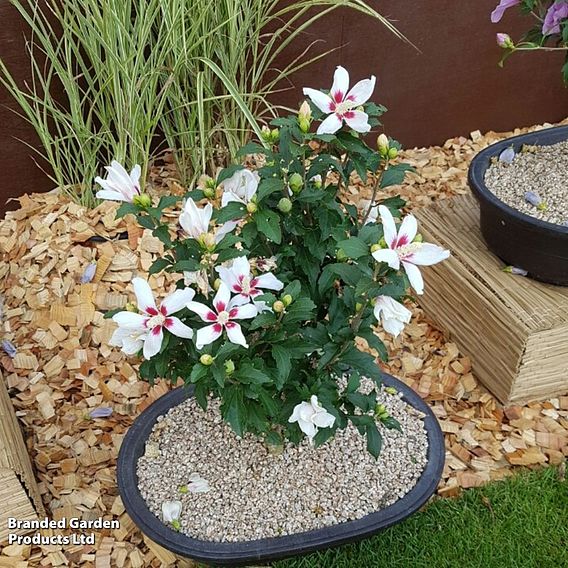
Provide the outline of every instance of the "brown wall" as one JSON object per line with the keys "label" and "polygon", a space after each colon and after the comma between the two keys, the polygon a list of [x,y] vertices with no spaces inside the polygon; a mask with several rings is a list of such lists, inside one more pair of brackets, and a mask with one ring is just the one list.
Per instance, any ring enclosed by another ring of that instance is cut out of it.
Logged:
{"label": "brown wall", "polygon": [[[498,0],[370,0],[370,4],[395,22],[398,27],[421,51],[399,41],[376,22],[349,11],[336,12],[320,22],[286,54],[287,59],[301,51],[316,38],[326,40],[318,49],[342,48],[293,78],[294,88],[281,95],[277,102],[295,106],[301,97],[301,87],[330,88],[334,67],[340,63],[350,70],[353,81],[374,73],[379,79],[374,99],[390,108],[384,119],[386,132],[408,146],[437,144],[454,135],[465,135],[474,130],[504,130],[546,121],[557,121],[568,115],[568,92],[560,78],[561,54],[519,54],[511,58],[502,70],[497,65],[501,51],[495,44],[495,32],[504,30],[517,38],[528,22],[510,10],[499,26],[489,23],[489,14]],[[0,87],[0,166],[2,173],[0,185],[0,211],[6,199],[26,192],[51,190],[51,183],[33,163],[30,150],[13,138],[21,138],[34,144],[35,137],[25,122],[6,109],[4,105],[15,107],[8,94]],[[4,0],[0,4],[0,56],[22,81],[30,67],[24,50],[23,27],[15,9]]]}

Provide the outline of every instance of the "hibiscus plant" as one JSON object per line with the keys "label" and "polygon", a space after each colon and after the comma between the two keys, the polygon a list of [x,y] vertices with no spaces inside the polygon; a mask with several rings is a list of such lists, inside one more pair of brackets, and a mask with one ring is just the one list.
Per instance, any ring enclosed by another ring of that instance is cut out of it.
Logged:
{"label": "hibiscus plant", "polygon": [[523,14],[530,15],[533,19],[534,25],[517,43],[506,33],[497,33],[497,44],[505,50],[501,65],[513,53],[519,51],[530,51],[537,50],[566,52],[565,62],[562,71],[564,82],[568,84],[568,0],[501,0],[491,14],[491,23],[499,23],[508,9],[517,6]]}
{"label": "hibiscus plant", "polygon": [[[163,209],[176,205],[178,197],[164,195],[154,205],[149,195],[133,192],[137,170],[130,175],[115,163],[109,170],[109,181],[98,180],[103,189],[100,196],[124,201],[118,214],[134,214],[142,226],[149,229],[164,243],[166,253],[149,268],[150,275],[165,271],[178,275],[177,289],[158,305],[147,282],[139,277],[132,280],[138,307],[108,314],[119,325],[111,341],[129,354],[142,353],[140,375],[151,382],[159,377],[192,385],[197,402],[205,409],[210,396],[220,398],[222,416],[239,436],[251,431],[277,446],[288,440],[297,443],[305,435],[318,446],[351,421],[366,438],[369,451],[377,457],[382,444],[377,421],[392,429],[400,426],[376,400],[382,374],[374,353],[385,359],[388,352],[376,332],[378,328],[397,336],[412,314],[403,304],[411,287],[418,295],[424,291],[419,265],[432,265],[450,254],[436,245],[422,242],[414,216],[408,214],[396,228],[404,202],[396,196],[377,203],[378,190],[401,183],[410,167],[397,159],[399,144],[381,134],[375,151],[360,136],[379,124],[378,118],[386,109],[369,101],[376,78],[361,80],[350,89],[348,71],[338,66],[330,93],[305,88],[306,100],[297,115],[273,120],[260,140],[242,147],[239,157],[254,155],[257,167],[253,171],[237,164],[221,170],[216,179],[204,178],[186,194],[176,228],[164,221]],[[353,175],[373,184],[373,194],[362,211],[341,198]],[[376,387],[371,391],[359,388],[362,376],[372,379]],[[359,349],[363,339],[372,352]],[[320,122],[315,133],[311,122]]]}

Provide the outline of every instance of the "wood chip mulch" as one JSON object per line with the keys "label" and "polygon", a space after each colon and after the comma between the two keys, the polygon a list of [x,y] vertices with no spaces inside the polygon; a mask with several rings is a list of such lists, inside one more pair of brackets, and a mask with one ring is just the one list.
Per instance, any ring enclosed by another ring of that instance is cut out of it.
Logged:
{"label": "wood chip mulch", "polygon": [[[163,381],[152,387],[137,378],[137,362],[107,345],[115,324],[103,318],[104,311],[123,306],[134,298],[129,285],[133,275],[144,275],[154,259],[164,251],[160,242],[148,232],[128,222],[115,220],[116,204],[105,203],[90,211],[50,193],[21,197],[19,210],[8,213],[0,225],[0,250],[1,340],[9,340],[17,350],[15,357],[0,350],[0,365],[24,431],[45,507],[55,519],[74,517],[120,519],[120,529],[98,531],[96,546],[5,546],[0,555],[0,568],[79,566],[86,568],[143,568],[175,565],[175,557],[144,538],[125,512],[116,488],[115,465],[122,438],[137,414],[170,389]],[[461,490],[508,476],[520,467],[563,463],[568,455],[568,395],[525,406],[503,407],[471,374],[471,361],[426,320],[419,306],[414,307],[414,320],[395,342],[385,338],[393,354],[385,369],[404,380],[431,404],[446,436],[446,463],[438,495],[455,497]],[[468,163],[476,152],[507,134],[473,132],[470,138],[454,138],[439,147],[408,150],[401,157],[417,168],[402,187],[390,188],[389,194],[401,194],[412,208],[468,191],[466,180]],[[152,174],[153,185],[180,191],[171,163],[166,159]],[[175,288],[173,275],[151,276],[151,287],[162,297]],[[347,189],[350,201],[369,196],[370,190],[356,183]],[[96,275],[91,283],[81,284],[79,280],[90,262],[96,262]],[[91,418],[91,412],[101,408],[113,409],[107,418]],[[94,244],[86,240],[96,234],[109,240]],[[116,234],[127,229],[129,239],[117,240]]]}

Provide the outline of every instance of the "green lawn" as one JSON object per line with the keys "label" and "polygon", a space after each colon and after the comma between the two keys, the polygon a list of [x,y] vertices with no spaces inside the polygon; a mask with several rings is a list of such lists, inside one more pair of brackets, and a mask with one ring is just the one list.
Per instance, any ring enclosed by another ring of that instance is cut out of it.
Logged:
{"label": "green lawn", "polygon": [[498,568],[568,568],[568,483],[555,467],[523,473],[507,480],[464,492],[463,496],[456,500],[440,499],[404,522],[360,543],[273,564],[274,568]]}

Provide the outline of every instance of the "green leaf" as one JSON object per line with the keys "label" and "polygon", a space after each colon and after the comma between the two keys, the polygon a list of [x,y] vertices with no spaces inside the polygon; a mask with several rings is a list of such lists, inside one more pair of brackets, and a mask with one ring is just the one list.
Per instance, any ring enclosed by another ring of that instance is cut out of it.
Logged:
{"label": "green leaf", "polygon": [[394,185],[399,185],[403,182],[405,175],[407,171],[412,171],[415,169],[408,164],[404,163],[399,163],[401,164],[396,164],[390,167],[383,174],[380,185],[381,188],[385,188]]}
{"label": "green leaf", "polygon": [[224,401],[222,407],[222,413],[224,418],[231,426],[234,431],[238,436],[242,436],[244,434],[246,423],[246,410],[243,399],[242,389],[235,387],[225,389],[224,394]]}
{"label": "green leaf", "polygon": [[336,264],[331,264],[326,267],[343,280],[347,285],[355,286],[358,282],[363,276],[360,269],[356,266],[350,264],[344,263],[334,263]]}
{"label": "green leaf", "polygon": [[341,241],[337,243],[338,248],[342,249],[348,257],[352,259],[356,259],[369,254],[370,249],[368,245],[361,239],[356,237],[352,237]]}
{"label": "green leaf", "polygon": [[164,258],[157,258],[152,264],[149,269],[148,274],[149,272],[149,275],[155,274],[160,272],[171,265],[170,261]]}
{"label": "green leaf", "polygon": [[188,259],[184,260],[181,260],[175,263],[172,267],[172,271],[177,272],[189,271],[192,272],[197,271],[203,268],[199,261],[195,259]]}
{"label": "green leaf", "polygon": [[254,215],[254,219],[256,223],[258,230],[266,236],[270,240],[278,244],[280,244],[282,237],[279,215],[273,211],[266,209],[258,210]]}
{"label": "green leaf", "polygon": [[153,235],[156,237],[167,247],[171,247],[172,243],[167,225],[161,225],[155,229],[154,228]]}
{"label": "green leaf", "polygon": [[281,388],[288,378],[291,370],[291,361],[290,354],[288,350],[278,345],[273,345],[272,350],[272,356],[276,364],[277,374],[278,374],[279,384],[277,388]]}
{"label": "green leaf", "polygon": [[372,378],[381,378],[382,373],[373,356],[367,353],[362,352],[354,346],[351,346],[340,358],[341,362],[354,368],[359,371],[365,376]]}
{"label": "green leaf", "polygon": [[215,219],[218,224],[222,224],[235,219],[239,219],[243,217],[246,212],[246,208],[245,205],[239,202],[229,202],[226,206],[219,210],[217,215]]}
{"label": "green leaf", "polygon": [[189,379],[192,384],[197,382],[208,374],[209,367],[199,363],[194,365],[191,371]]}
{"label": "green leaf", "polygon": [[292,323],[310,320],[313,315],[313,311],[316,307],[315,303],[310,298],[304,297],[300,297],[293,302],[287,309],[284,319],[287,325]]}
{"label": "green leaf", "polygon": [[220,252],[216,262],[219,264],[229,260],[247,255],[248,251],[247,249],[228,248]]}
{"label": "green leaf", "polygon": [[269,178],[267,179],[262,179],[259,184],[257,192],[257,197],[259,203],[268,196],[276,192],[282,191],[284,187],[284,181],[279,178]]}
{"label": "green leaf", "polygon": [[374,421],[372,424],[367,425],[366,429],[367,449],[376,459],[379,456],[382,448],[382,437]]}
{"label": "green leaf", "polygon": [[376,350],[380,356],[381,360],[386,361],[388,360],[388,352],[384,344],[378,336],[374,333],[372,329],[369,328],[365,329],[360,329],[356,334],[361,337],[367,341],[370,347]]}
{"label": "green leaf", "polygon": [[155,224],[151,217],[142,215],[138,215],[137,218],[137,222],[144,228],[152,230],[155,228]]}
{"label": "green leaf", "polygon": [[282,295],[286,295],[288,294],[292,296],[292,298],[297,298],[301,291],[301,284],[299,280],[294,280],[287,285],[282,292]]}
{"label": "green leaf", "polygon": [[116,213],[116,218],[120,218],[128,214],[137,214],[140,212],[140,208],[132,203],[125,202],[121,204]]}
{"label": "green leaf", "polygon": [[386,428],[390,429],[394,429],[399,431],[402,432],[402,429],[400,423],[396,419],[391,416],[389,416],[381,420],[381,422]]}
{"label": "green leaf", "polygon": [[237,157],[255,154],[267,154],[272,152],[260,144],[255,142],[249,142],[239,149],[236,154]]}
{"label": "green leaf", "polygon": [[256,316],[251,322],[249,329],[251,331],[258,329],[258,328],[272,326],[276,321],[276,317],[274,313],[270,312],[266,312]]}
{"label": "green leaf", "polygon": [[361,375],[357,372],[355,371],[350,374],[350,376],[346,389],[346,393],[348,394],[353,393],[357,391],[360,385]]}

